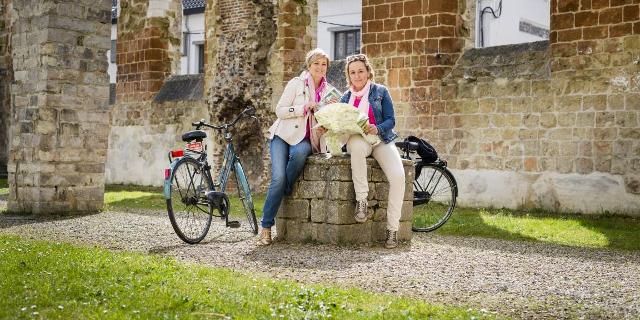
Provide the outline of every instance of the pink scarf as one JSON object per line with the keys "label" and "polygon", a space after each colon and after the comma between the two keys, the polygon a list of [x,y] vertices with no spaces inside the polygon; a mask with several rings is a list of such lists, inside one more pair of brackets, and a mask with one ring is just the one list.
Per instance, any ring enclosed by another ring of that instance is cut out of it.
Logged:
{"label": "pink scarf", "polygon": [[[312,148],[312,153],[317,153],[326,152],[322,146],[320,139],[321,139],[313,128],[317,123],[313,114],[308,114],[307,123],[307,129],[306,129],[309,134],[309,138]],[[310,73],[306,72],[305,79],[305,83],[308,88],[310,93],[308,101],[318,103],[321,99],[322,95],[322,91],[326,88],[326,80],[324,76],[320,81],[320,84],[317,89],[313,86],[315,85],[312,77]]]}
{"label": "pink scarf", "polygon": [[[375,121],[372,110],[370,107],[369,101],[368,99],[371,86],[371,82],[369,79],[364,86],[360,91],[356,91],[352,85],[349,89],[351,93],[350,98],[348,103],[357,107],[360,112],[369,116],[369,123],[375,124]],[[355,98],[361,98],[357,106],[355,103]]]}

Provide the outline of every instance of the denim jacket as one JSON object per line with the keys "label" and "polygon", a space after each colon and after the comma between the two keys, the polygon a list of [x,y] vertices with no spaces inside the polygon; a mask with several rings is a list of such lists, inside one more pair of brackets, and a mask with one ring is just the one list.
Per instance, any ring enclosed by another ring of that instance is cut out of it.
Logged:
{"label": "denim jacket", "polygon": [[[393,129],[395,126],[395,118],[393,106],[393,102],[387,88],[383,85],[372,83],[369,94],[369,103],[372,108],[379,136],[384,143],[391,143],[398,135]],[[348,103],[350,98],[351,93],[348,89],[343,95],[340,102],[344,103]]]}

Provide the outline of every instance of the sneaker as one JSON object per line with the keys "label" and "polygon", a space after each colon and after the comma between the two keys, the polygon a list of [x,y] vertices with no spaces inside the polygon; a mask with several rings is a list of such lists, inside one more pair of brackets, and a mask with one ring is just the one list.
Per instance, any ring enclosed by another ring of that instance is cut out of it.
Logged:
{"label": "sneaker", "polygon": [[271,228],[262,228],[260,233],[260,237],[257,243],[258,245],[262,246],[266,246],[271,244],[272,242],[271,232]]}
{"label": "sneaker", "polygon": [[386,232],[386,236],[385,247],[389,249],[396,248],[398,244],[397,235],[397,231],[392,231],[387,229]]}
{"label": "sneaker", "polygon": [[368,204],[366,198],[365,200],[358,201],[356,202],[355,215],[354,217],[357,223],[363,223],[367,221],[370,216],[369,217],[368,210]]}

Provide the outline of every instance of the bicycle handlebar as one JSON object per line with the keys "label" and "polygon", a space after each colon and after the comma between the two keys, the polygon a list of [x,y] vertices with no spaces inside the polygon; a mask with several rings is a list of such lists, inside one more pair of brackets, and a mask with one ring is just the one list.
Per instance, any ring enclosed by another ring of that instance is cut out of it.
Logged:
{"label": "bicycle handlebar", "polygon": [[255,107],[247,107],[230,123],[218,125],[214,125],[206,123],[204,119],[201,119],[200,121],[192,123],[192,126],[196,127],[196,130],[198,130],[202,127],[206,127],[218,130],[225,130],[230,128],[234,126],[245,114],[251,117],[255,117]]}

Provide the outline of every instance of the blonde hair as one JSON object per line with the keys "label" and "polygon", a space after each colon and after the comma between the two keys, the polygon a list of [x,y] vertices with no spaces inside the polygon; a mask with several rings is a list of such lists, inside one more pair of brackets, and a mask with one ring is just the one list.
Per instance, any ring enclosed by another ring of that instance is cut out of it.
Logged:
{"label": "blonde hair", "polygon": [[351,81],[349,75],[349,67],[351,63],[358,61],[363,62],[366,68],[366,69],[369,73],[368,79],[373,80],[374,75],[374,71],[368,58],[365,54],[353,54],[355,55],[351,55],[346,58],[345,70],[345,74],[348,85],[351,86]]}
{"label": "blonde hair", "polygon": [[327,62],[327,67],[329,67],[329,61],[330,63],[329,55],[323,50],[319,48],[317,48],[307,52],[305,60],[307,69],[315,62],[320,59],[324,58]]}

